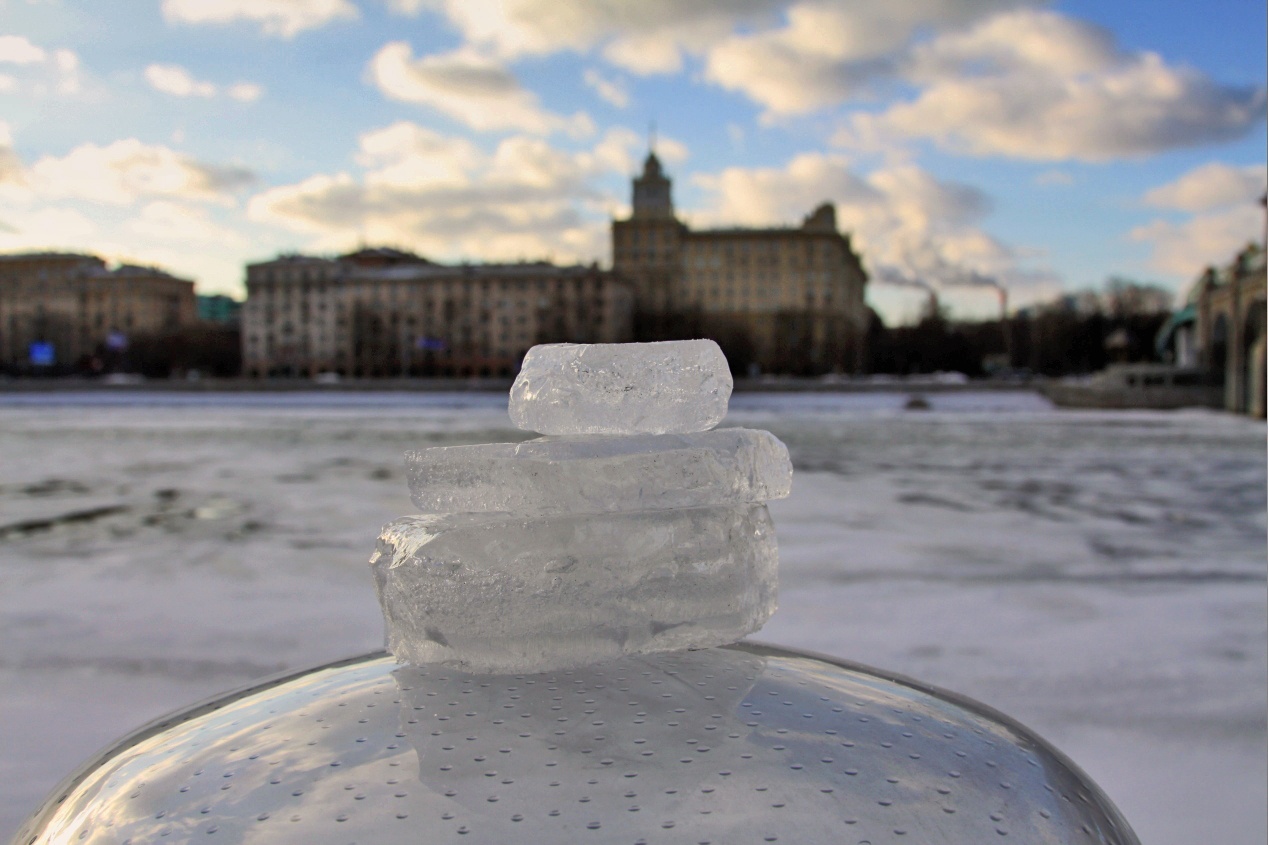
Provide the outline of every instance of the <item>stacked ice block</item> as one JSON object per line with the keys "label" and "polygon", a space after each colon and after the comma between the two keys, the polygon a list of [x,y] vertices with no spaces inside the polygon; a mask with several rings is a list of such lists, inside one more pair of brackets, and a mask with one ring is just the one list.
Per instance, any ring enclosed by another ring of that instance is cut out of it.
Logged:
{"label": "stacked ice block", "polygon": [[478,672],[528,672],[567,668],[628,654],[724,645],[758,629],[775,610],[777,557],[774,528],[764,502],[789,494],[792,470],[786,447],[769,432],[743,429],[711,430],[725,415],[733,383],[723,354],[711,340],[641,344],[547,345],[530,349],[511,392],[509,414],[517,427],[548,435],[522,443],[428,448],[405,455],[412,500],[424,513],[395,520],[384,528],[371,561],[387,625],[387,647],[399,660],[414,663],[444,661]]}

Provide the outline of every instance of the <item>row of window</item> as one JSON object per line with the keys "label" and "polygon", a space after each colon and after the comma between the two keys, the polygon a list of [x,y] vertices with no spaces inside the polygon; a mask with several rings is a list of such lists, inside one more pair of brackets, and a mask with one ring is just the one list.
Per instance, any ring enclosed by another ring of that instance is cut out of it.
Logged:
{"label": "row of window", "polygon": [[247,300],[247,309],[263,307],[271,312],[275,309],[325,312],[332,306],[342,310],[360,305],[399,307],[412,307],[416,309],[433,309],[453,307],[459,305],[463,307],[497,307],[503,309],[517,309],[567,307],[570,302],[584,301],[592,307],[602,308],[611,295],[603,290],[579,292],[577,296],[547,296],[511,298],[503,297],[491,301],[487,298],[474,299],[462,296],[460,291],[456,297],[445,291],[409,291],[400,293],[377,290],[362,291],[350,290],[332,303],[326,298],[312,300],[272,296],[253,296]]}
{"label": "row of window", "polygon": [[[438,316],[428,315],[418,318],[413,315],[403,315],[392,313],[383,319],[386,328],[394,331],[400,327],[411,329],[417,327],[430,332],[439,331],[454,325],[472,325],[472,321],[452,318],[441,320]],[[526,332],[530,322],[527,314],[495,314],[491,312],[481,312],[476,317],[475,324],[483,325],[496,324],[506,329],[516,325]],[[275,321],[265,321],[266,330],[275,329],[288,336],[299,333],[317,337],[323,336],[330,330],[329,326],[301,321],[300,326],[308,328],[307,332],[297,331],[297,324],[289,320],[275,326]],[[575,320],[594,326],[603,326],[607,321],[603,312],[580,308],[573,316]],[[349,320],[341,318],[335,322],[335,329],[346,330]],[[550,317],[559,317],[557,311]],[[534,326],[540,321],[532,320]],[[257,340],[258,335],[251,335]]]}
{"label": "row of window", "polygon": [[[493,303],[484,304],[480,311],[490,310],[517,314],[581,307],[601,315],[608,305],[615,305],[619,311],[626,300],[607,301],[600,294],[588,300],[577,300],[570,302],[560,302],[541,297],[534,304],[526,300],[516,301],[503,299]],[[391,318],[394,322],[400,311],[406,310],[431,316],[437,312],[451,313],[457,308],[471,310],[472,303],[449,300],[428,300],[409,302],[387,302],[371,300],[341,304],[336,313],[338,322],[342,324],[348,315],[361,307],[379,310],[386,308],[394,309]],[[285,303],[276,306],[272,303],[266,303],[247,310],[247,320],[262,318],[269,323],[285,317],[298,318],[305,322],[310,320],[314,308],[320,315],[329,310],[324,302],[312,307],[307,303],[297,305]]]}
{"label": "row of window", "polygon": [[781,274],[760,270],[750,273],[738,271],[734,268],[721,269],[701,269],[697,268],[687,274],[684,281],[687,286],[696,286],[704,282],[732,284],[756,284],[762,286],[776,286],[783,282],[786,287],[824,285],[834,284],[839,286],[848,281],[843,274],[827,270],[810,270],[792,274]]}
{"label": "row of window", "polygon": [[[249,335],[247,339],[248,356],[255,359],[266,358],[284,351],[291,354],[300,353],[307,357],[333,356],[338,352],[336,345],[329,336],[322,333],[296,338],[284,327],[281,336],[271,333]],[[474,345],[481,354],[508,354],[510,348],[525,348],[534,342],[537,334],[524,325],[512,326],[504,323],[503,330],[497,336],[477,339],[469,333],[459,332],[451,338],[456,345]],[[447,338],[431,336],[442,332],[426,332],[414,337],[413,350],[407,342],[398,354],[407,357],[421,357],[427,352],[440,352],[446,354],[452,352],[448,345],[429,347],[423,343],[426,339],[443,341]],[[379,337],[374,345],[377,349],[392,346],[397,347],[397,341],[408,339]]]}
{"label": "row of window", "polygon": [[510,278],[473,278],[449,277],[438,279],[419,278],[396,281],[335,277],[316,279],[293,275],[289,278],[267,272],[260,276],[248,276],[248,288],[252,296],[278,292],[289,295],[292,291],[322,293],[334,288],[342,290],[365,289],[416,289],[420,287],[431,289],[448,287],[453,289],[476,290],[487,293],[496,288],[517,292],[560,290],[566,286],[580,287],[602,285],[606,280],[595,276],[559,277],[530,279]]}
{"label": "row of window", "polygon": [[782,248],[758,242],[750,245],[746,242],[687,242],[678,250],[673,243],[641,245],[635,237],[629,244],[617,244],[614,248],[614,259],[618,262],[661,259],[674,261],[681,251],[684,265],[688,267],[720,267],[733,263],[773,267],[781,264],[797,268],[819,264],[831,266],[840,266],[843,254],[831,244],[781,244]]}

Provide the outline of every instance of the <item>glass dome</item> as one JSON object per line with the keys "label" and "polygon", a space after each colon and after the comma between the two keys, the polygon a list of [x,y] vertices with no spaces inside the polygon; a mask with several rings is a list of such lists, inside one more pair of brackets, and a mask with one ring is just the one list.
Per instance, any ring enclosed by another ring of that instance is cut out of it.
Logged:
{"label": "glass dome", "polygon": [[468,674],[439,664],[403,665],[381,652],[277,678],[196,706],[141,729],[102,753],[66,781],[18,834],[14,843],[268,842],[273,843],[726,843],[1108,843],[1129,845],[1138,841],[1110,801],[1076,766],[1030,731],[980,703],[862,666],[750,643],[725,647],[624,657],[572,670],[516,675]]}

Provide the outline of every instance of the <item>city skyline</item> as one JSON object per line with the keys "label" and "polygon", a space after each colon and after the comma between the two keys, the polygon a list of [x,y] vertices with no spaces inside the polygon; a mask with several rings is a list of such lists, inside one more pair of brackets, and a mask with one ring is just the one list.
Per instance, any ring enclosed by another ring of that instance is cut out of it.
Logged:
{"label": "city skyline", "polygon": [[198,280],[200,292],[242,295],[244,265],[284,252],[335,253],[366,243],[405,247],[439,261],[547,260],[610,263],[609,220],[629,214],[629,182],[649,144],[650,122],[683,219],[693,226],[766,226],[794,220],[823,201],[835,202],[841,230],[852,235],[869,273],[868,300],[890,324],[910,318],[923,303],[922,283],[937,286],[956,317],[998,314],[995,284],[1006,287],[1015,308],[1122,274],[1183,292],[1206,264],[1223,264],[1247,241],[1264,237],[1264,8],[1248,2],[1127,4],[923,1],[884,5],[779,1],[552,4],[534,0],[480,3],[439,0],[158,0],[109,9],[59,0],[2,0],[0,9],[0,250],[72,249],[164,268]]}

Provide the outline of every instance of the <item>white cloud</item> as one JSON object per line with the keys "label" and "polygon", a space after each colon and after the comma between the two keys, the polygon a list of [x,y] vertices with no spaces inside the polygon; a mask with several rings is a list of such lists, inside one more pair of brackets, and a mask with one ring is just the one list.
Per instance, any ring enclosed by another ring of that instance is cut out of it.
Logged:
{"label": "white cloud", "polygon": [[727,89],[739,91],[768,109],[770,115],[802,113],[840,103],[873,81],[895,75],[900,58],[915,37],[987,16],[1000,9],[1018,5],[1026,0],[907,0],[895,3],[845,3],[816,1],[791,4],[783,27],[733,34],[707,50],[705,77]]}
{"label": "white cloud", "polygon": [[539,134],[562,130],[578,137],[593,132],[593,124],[583,112],[567,117],[542,110],[534,94],[522,88],[514,76],[501,63],[470,48],[464,48],[448,53],[413,58],[410,46],[404,42],[391,42],[380,49],[370,61],[369,76],[378,89],[388,98],[430,107],[477,131],[519,130]]}
{"label": "white cloud", "polygon": [[570,51],[585,52],[598,47],[610,62],[637,73],[675,72],[681,68],[684,53],[699,53],[728,35],[738,25],[769,21],[789,0],[601,0],[597,2],[559,2],[555,0],[389,0],[389,5],[399,13],[414,14],[424,9],[442,12],[468,41],[504,57]]}
{"label": "white cloud", "polygon": [[[631,178],[641,171],[648,139],[627,127],[615,127],[608,130],[603,137],[591,150],[589,162],[592,170],[596,173],[605,172]],[[690,155],[689,147],[677,139],[662,134],[656,138],[656,154],[664,163],[672,165],[686,161]],[[622,213],[628,211],[621,202]]]}
{"label": "white cloud", "polygon": [[1160,208],[1191,212],[1200,212],[1240,205],[1251,205],[1263,194],[1268,176],[1268,167],[1257,165],[1235,167],[1219,162],[1210,162],[1187,172],[1176,180],[1147,192],[1143,199],[1146,204]]}
{"label": "white cloud", "polygon": [[661,30],[642,33],[634,32],[611,39],[602,50],[603,57],[614,65],[641,75],[677,73],[682,70],[684,54],[688,52],[697,52],[717,35],[708,29],[700,33],[693,33],[689,27],[668,27]]}
{"label": "white cloud", "polygon": [[358,18],[359,14],[356,6],[346,0],[163,0],[161,9],[164,19],[169,22],[188,24],[225,24],[241,20],[257,24],[266,35],[290,38],[305,30],[320,27],[337,20]]}
{"label": "white cloud", "polygon": [[594,90],[600,98],[617,108],[624,109],[629,105],[629,95],[624,85],[618,81],[607,79],[591,67],[584,72],[583,78],[587,86]]}
{"label": "white cloud", "polygon": [[963,184],[939,181],[919,167],[908,165],[882,168],[865,176],[855,173],[846,157],[807,152],[794,157],[784,168],[728,168],[716,174],[698,174],[691,180],[713,197],[698,219],[707,224],[775,225],[797,219],[824,201],[836,204],[840,224],[865,236],[872,231],[873,252],[886,242],[887,255],[896,255],[902,245],[895,240],[921,240],[957,231],[975,224],[990,209],[990,202],[980,191]]}
{"label": "white cloud", "polygon": [[16,177],[0,183],[0,194],[13,201],[26,203],[62,199],[76,199],[123,207],[146,197],[164,197],[226,202],[238,190],[250,184],[255,177],[243,168],[202,163],[162,146],[148,145],[136,139],[125,139],[103,146],[89,143],[81,145],[62,157],[46,156],[19,171]]}
{"label": "white cloud", "polygon": [[687,54],[706,57],[706,78],[743,93],[775,112],[797,112],[838,101],[859,82],[883,72],[894,53],[915,37],[1035,0],[906,0],[894,3],[845,3],[834,0],[612,0],[562,3],[552,0],[389,0],[389,7],[407,15],[429,10],[443,14],[469,42],[505,57],[566,51],[599,52],[611,63],[639,74],[679,72]]}
{"label": "white cloud", "polygon": [[45,250],[87,252],[98,255],[109,263],[132,263],[158,267],[197,282],[199,292],[221,291],[241,293],[242,265],[249,259],[282,246],[266,240],[256,240],[258,227],[233,228],[213,221],[200,209],[181,203],[163,201],[146,204],[134,214],[120,214],[116,208],[105,214],[61,204],[27,209],[5,219],[15,225],[0,224],[0,251],[36,251]]}
{"label": "white cloud", "polygon": [[[445,16],[461,33],[468,47],[503,58],[566,51],[600,54],[611,63],[637,73],[679,72],[687,54],[702,58],[703,79],[744,95],[764,107],[767,121],[915,88],[914,96],[871,114],[853,116],[836,139],[844,147],[891,149],[911,140],[928,140],[955,152],[1045,160],[1109,160],[1244,136],[1265,114],[1264,89],[1221,85],[1193,68],[1171,66],[1156,54],[1122,50],[1106,30],[1037,8],[1043,0],[907,0],[891,3],[846,3],[835,0],[606,0],[571,4],[550,0],[389,0],[398,13],[433,11]],[[588,82],[600,90],[598,76]]]}
{"label": "white cloud", "polygon": [[1157,54],[1121,52],[1105,30],[1049,12],[1023,10],[995,16],[963,31],[944,34],[914,48],[904,62],[903,76],[922,88],[916,99],[894,105],[878,114],[857,116],[837,140],[844,145],[880,146],[912,139],[928,139],[949,150],[976,155],[1001,155],[1034,160],[1109,160],[1240,137],[1263,118],[1265,107],[1265,90],[1222,86],[1192,68],[1170,67]]}
{"label": "white cloud", "polygon": [[0,39],[0,63],[7,63],[23,65],[44,62],[47,57],[46,51],[34,44],[24,37],[13,35],[2,35]]}
{"label": "white cloud", "polygon": [[469,175],[485,162],[486,157],[480,149],[464,138],[450,137],[408,121],[400,121],[385,128],[368,132],[361,136],[356,161],[368,170],[367,180],[369,184],[409,187],[462,186],[468,182]]}
{"label": "white cloud", "polygon": [[82,84],[79,75],[79,59],[76,53],[67,49],[57,49],[53,55],[53,62],[57,70],[59,78],[57,84],[58,92],[64,94],[74,94],[79,92]]}
{"label": "white cloud", "polygon": [[[838,0],[607,0],[565,4],[554,0],[388,0],[395,11],[412,14],[426,9],[442,14],[461,32],[468,46],[502,58],[562,51],[597,52],[611,63],[637,73],[679,72],[687,55],[702,57],[703,79],[746,96],[765,108],[764,122],[915,87],[917,95],[875,113],[854,116],[836,138],[843,147],[890,149],[911,140],[929,140],[955,152],[1046,160],[1103,160],[1141,155],[1240,137],[1266,113],[1264,89],[1221,85],[1193,68],[1170,66],[1154,53],[1122,51],[1108,32],[1054,12],[1035,9],[1043,0],[906,0],[890,3],[845,3]],[[607,97],[593,71],[589,83]]]}
{"label": "white cloud", "polygon": [[1069,173],[1058,170],[1047,170],[1036,175],[1034,179],[1035,184],[1042,187],[1059,186],[1067,186],[1074,183],[1074,179]]}
{"label": "white cloud", "polygon": [[[99,227],[84,214],[76,210],[67,208],[47,207],[8,217],[5,226],[0,228],[0,249],[8,251],[52,249],[83,250],[85,243],[99,234]],[[6,209],[11,213],[14,209]]]}
{"label": "white cloud", "polygon": [[217,86],[210,82],[195,80],[185,68],[172,64],[150,64],[144,71],[145,78],[155,90],[178,97],[214,97],[217,92]]}
{"label": "white cloud", "polygon": [[193,243],[217,246],[221,248],[237,248],[246,245],[246,238],[239,232],[214,222],[205,208],[168,200],[160,200],[146,203],[135,216],[128,220],[126,229],[131,234],[155,241],[167,241],[182,245]]}
{"label": "white cloud", "polygon": [[13,142],[10,129],[7,123],[0,121],[0,188],[6,183],[15,184],[21,184],[23,165],[12,146]]}
{"label": "white cloud", "polygon": [[0,124],[0,250],[69,250],[94,252],[109,261],[130,261],[158,265],[199,281],[200,290],[240,290],[242,264],[251,257],[286,247],[267,229],[241,219],[234,195],[254,179],[250,173],[240,168],[204,163],[163,147],[128,138],[103,146],[84,143],[63,156],[44,156],[28,166],[14,153],[8,125]]}
{"label": "white cloud", "polygon": [[970,186],[939,180],[920,168],[909,164],[884,167],[862,176],[854,171],[844,156],[808,153],[795,157],[782,168],[728,168],[717,173],[696,175],[692,180],[708,194],[707,206],[690,216],[694,225],[779,225],[797,221],[823,201],[835,204],[839,228],[851,234],[873,279],[893,285],[940,288],[1004,286],[1021,301],[1048,293],[1059,286],[1053,274],[1026,268],[1021,251],[1008,247],[979,227],[990,206],[989,198]]}
{"label": "white cloud", "polygon": [[1226,264],[1247,243],[1262,240],[1264,222],[1262,209],[1253,206],[1237,207],[1197,215],[1180,222],[1159,219],[1134,229],[1129,234],[1130,239],[1151,245],[1149,265],[1152,269],[1185,279],[1193,279],[1207,267]]}
{"label": "white cloud", "polygon": [[883,198],[878,191],[853,172],[844,157],[807,153],[795,157],[783,168],[755,168],[731,167],[716,173],[697,174],[691,180],[711,196],[709,204],[691,218],[705,225],[777,225],[798,218],[822,202],[833,201],[840,209],[848,207],[880,208]]}
{"label": "white cloud", "polygon": [[1142,199],[1146,204],[1157,208],[1186,213],[1179,219],[1156,219],[1132,230],[1129,235],[1132,240],[1151,245],[1149,264],[1155,270],[1188,279],[1195,278],[1206,266],[1223,264],[1250,241],[1258,241],[1263,238],[1264,212],[1258,201],[1264,194],[1268,171],[1264,165],[1232,166],[1216,161],[1190,170],[1171,182],[1147,192]]}
{"label": "white cloud", "polygon": [[558,261],[595,261],[608,252],[608,213],[620,200],[598,187],[605,177],[629,175],[641,138],[625,127],[610,130],[590,148],[576,153],[557,149],[542,138],[520,133],[503,139],[488,153],[463,138],[445,136],[411,122],[400,122],[362,135],[356,160],[364,172],[316,174],[298,183],[264,191],[251,199],[247,209],[252,220],[312,235],[311,249],[349,248],[360,239],[406,245],[439,259],[509,260],[549,256]]}
{"label": "white cloud", "polygon": [[658,157],[666,164],[676,164],[687,160],[689,156],[689,149],[683,142],[671,137],[660,134],[655,139],[655,151]]}
{"label": "white cloud", "polygon": [[230,98],[241,102],[253,102],[259,99],[263,94],[263,88],[257,84],[244,82],[240,82],[229,86],[225,92]]}
{"label": "white cloud", "polygon": [[0,66],[8,66],[9,72],[0,74],[0,91],[11,93],[25,93],[42,96],[52,93],[67,95],[77,94],[82,88],[79,57],[73,51],[63,48],[48,50],[33,43],[21,36],[0,36]]}
{"label": "white cloud", "polygon": [[639,134],[626,127],[614,127],[606,132],[602,139],[596,144],[592,151],[595,169],[600,172],[604,171],[625,176],[633,176],[638,165],[636,154],[642,142]]}
{"label": "white cloud", "polygon": [[254,83],[240,82],[223,89],[211,82],[195,79],[186,68],[175,64],[162,64],[154,63],[147,66],[144,72],[145,79],[155,90],[172,96],[210,98],[223,94],[241,102],[251,102],[263,95],[263,89]]}

